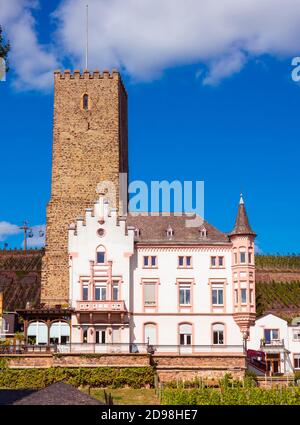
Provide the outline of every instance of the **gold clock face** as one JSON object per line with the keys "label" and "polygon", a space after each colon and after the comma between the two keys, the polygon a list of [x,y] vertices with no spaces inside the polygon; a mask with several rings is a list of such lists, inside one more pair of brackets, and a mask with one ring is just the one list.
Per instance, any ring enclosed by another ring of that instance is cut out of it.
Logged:
{"label": "gold clock face", "polygon": [[0,58],[0,81],[4,81],[5,80],[6,64],[4,59],[2,58]]}

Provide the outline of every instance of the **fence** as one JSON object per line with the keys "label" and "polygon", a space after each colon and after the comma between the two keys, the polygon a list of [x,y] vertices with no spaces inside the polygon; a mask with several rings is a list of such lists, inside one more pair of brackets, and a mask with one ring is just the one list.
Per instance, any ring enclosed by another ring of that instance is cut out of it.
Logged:
{"label": "fence", "polygon": [[144,354],[165,354],[184,355],[195,354],[197,355],[211,353],[244,353],[244,349],[243,345],[160,345],[152,345],[144,343],[107,343],[103,344],[91,343],[65,343],[67,344],[37,345],[30,345],[26,344],[18,345],[6,345],[0,346],[0,354],[19,354],[42,353],[63,353],[67,354],[76,353],[92,353],[115,354],[137,353]]}

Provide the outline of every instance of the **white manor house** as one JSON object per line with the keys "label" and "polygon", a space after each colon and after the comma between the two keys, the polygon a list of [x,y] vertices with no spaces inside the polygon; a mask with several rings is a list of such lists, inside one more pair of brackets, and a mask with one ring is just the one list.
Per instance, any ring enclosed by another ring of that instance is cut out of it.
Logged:
{"label": "white manor house", "polygon": [[188,353],[219,351],[226,352],[241,352],[250,327],[255,321],[255,294],[254,233],[249,225],[242,195],[240,201],[234,230],[228,234],[222,233],[205,221],[200,227],[186,227],[187,215],[163,214],[130,214],[126,217],[119,217],[116,209],[111,209],[104,196],[100,195],[100,200],[69,228],[69,242],[70,304],[74,312],[71,321],[71,342],[81,344],[96,344],[95,351],[107,350],[108,343],[125,351],[138,351],[150,346],[157,351]]}

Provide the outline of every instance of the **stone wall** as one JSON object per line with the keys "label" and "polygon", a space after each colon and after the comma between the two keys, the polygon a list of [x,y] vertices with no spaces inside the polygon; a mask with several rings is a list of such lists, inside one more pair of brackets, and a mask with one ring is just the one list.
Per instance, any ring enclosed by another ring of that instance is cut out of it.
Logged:
{"label": "stone wall", "polygon": [[180,379],[191,380],[197,377],[201,377],[216,382],[226,373],[230,373],[234,379],[239,379],[243,377],[246,369],[246,363],[245,356],[240,354],[224,355],[205,354],[197,355],[162,355],[156,354],[151,358],[146,354],[84,354],[41,354],[35,353],[26,355],[0,355],[0,360],[2,356],[8,360],[8,368],[37,368],[60,367],[145,367],[150,365],[155,366],[159,378],[161,382],[165,382]]}
{"label": "stone wall", "polygon": [[50,354],[42,354],[14,355],[6,355],[0,356],[8,359],[8,368],[37,368],[60,367],[142,367],[149,366],[149,357],[145,354],[87,354],[69,354],[57,355],[49,353]]}
{"label": "stone wall", "polygon": [[181,380],[192,380],[199,377],[208,379],[216,382],[227,373],[230,373],[234,379],[241,379],[244,377],[246,368],[246,358],[243,354],[226,354],[222,355],[212,354],[190,355],[183,355],[179,356],[173,355],[163,355],[155,354],[152,359],[155,364],[158,376],[161,382]]}
{"label": "stone wall", "polygon": [[[128,149],[127,130],[127,95],[119,74],[116,70],[110,74],[107,70],[101,74],[97,71],[92,74],[86,71],[82,76],[78,70],[71,74],[69,70],[61,74],[58,70],[55,74],[54,95],[53,153],[52,164],[52,183],[51,198],[47,208],[46,251],[43,259],[42,270],[41,302],[48,305],[63,304],[68,303],[69,278],[67,244],[68,240],[68,227],[77,218],[84,215],[85,209],[91,207],[98,197],[96,190],[97,184],[103,181],[108,181],[114,184],[116,191],[116,198],[112,192],[108,195],[112,206],[118,207],[119,177],[119,172],[128,172],[127,153]],[[88,94],[89,104],[88,111],[83,106],[83,94]]]}

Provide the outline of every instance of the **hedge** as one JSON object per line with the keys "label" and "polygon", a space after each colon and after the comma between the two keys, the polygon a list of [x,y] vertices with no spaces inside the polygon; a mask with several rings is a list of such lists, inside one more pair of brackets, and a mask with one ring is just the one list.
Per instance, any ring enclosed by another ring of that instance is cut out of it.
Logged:
{"label": "hedge", "polygon": [[63,368],[59,367],[24,369],[11,369],[2,366],[0,369],[0,388],[4,389],[37,389],[42,388],[56,382],[61,381],[71,384],[77,387],[83,385],[88,385],[94,387],[108,387],[117,388],[127,386],[134,388],[141,388],[145,386],[154,387],[154,369],[150,367],[126,368],[99,367],[95,368]]}
{"label": "hedge", "polygon": [[300,387],[293,387],[277,389],[266,389],[253,387],[251,388],[233,388],[221,389],[209,388],[185,390],[175,389],[164,389],[162,392],[162,404],[173,405],[281,405],[300,405]]}

